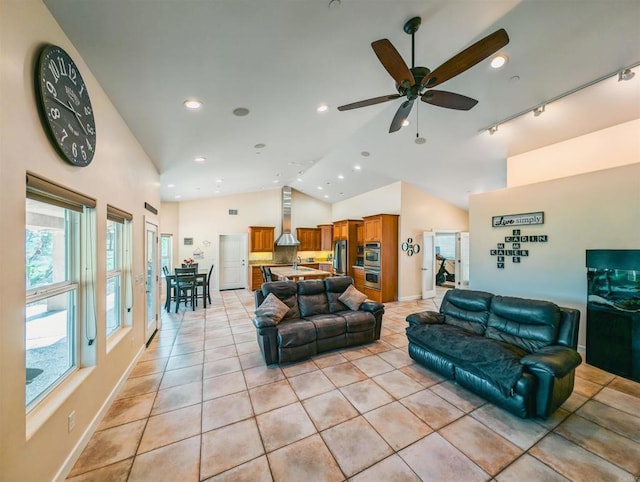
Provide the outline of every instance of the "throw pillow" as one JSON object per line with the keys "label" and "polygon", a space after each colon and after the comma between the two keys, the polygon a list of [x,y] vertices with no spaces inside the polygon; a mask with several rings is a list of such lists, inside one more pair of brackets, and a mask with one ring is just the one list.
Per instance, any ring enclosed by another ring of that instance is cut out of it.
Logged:
{"label": "throw pillow", "polygon": [[359,291],[351,284],[337,299],[343,303],[352,310],[358,310],[363,302],[367,299],[366,295]]}
{"label": "throw pillow", "polygon": [[269,293],[261,305],[256,309],[256,315],[272,318],[277,325],[289,311],[289,307],[279,299],[272,293]]}

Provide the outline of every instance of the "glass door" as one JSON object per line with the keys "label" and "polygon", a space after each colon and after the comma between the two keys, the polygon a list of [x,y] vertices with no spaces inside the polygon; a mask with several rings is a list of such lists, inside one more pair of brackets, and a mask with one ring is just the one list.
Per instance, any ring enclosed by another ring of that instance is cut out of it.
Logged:
{"label": "glass door", "polygon": [[145,341],[148,342],[158,328],[159,285],[158,264],[158,226],[152,222],[147,220],[145,223],[145,238],[146,288],[146,312]]}

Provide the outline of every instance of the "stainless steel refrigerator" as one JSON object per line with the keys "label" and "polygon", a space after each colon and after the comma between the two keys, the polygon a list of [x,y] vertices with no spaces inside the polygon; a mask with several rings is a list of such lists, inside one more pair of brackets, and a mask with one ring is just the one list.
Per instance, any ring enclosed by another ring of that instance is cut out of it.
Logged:
{"label": "stainless steel refrigerator", "polygon": [[348,259],[347,252],[347,240],[339,240],[334,242],[333,267],[335,275],[347,275],[347,263]]}

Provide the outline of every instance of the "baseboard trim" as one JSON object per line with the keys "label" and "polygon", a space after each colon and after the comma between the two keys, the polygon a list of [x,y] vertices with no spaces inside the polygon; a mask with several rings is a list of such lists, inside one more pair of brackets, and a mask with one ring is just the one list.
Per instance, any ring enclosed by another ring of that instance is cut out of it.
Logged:
{"label": "baseboard trim", "polygon": [[64,482],[70,472],[82,453],[97,428],[114,400],[123,387],[136,364],[143,353],[146,347],[143,345],[127,368],[114,388],[106,399],[97,413],[64,462],[53,479],[54,482]]}
{"label": "baseboard trim", "polygon": [[398,301],[404,301],[421,300],[422,298],[420,294],[416,295],[412,295],[410,296],[400,297],[398,299]]}

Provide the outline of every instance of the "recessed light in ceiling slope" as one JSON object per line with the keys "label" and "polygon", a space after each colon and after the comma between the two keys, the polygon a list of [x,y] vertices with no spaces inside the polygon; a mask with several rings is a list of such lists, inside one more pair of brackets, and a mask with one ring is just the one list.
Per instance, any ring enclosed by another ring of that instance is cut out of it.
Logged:
{"label": "recessed light in ceiling slope", "polygon": [[193,98],[189,98],[184,101],[183,104],[185,107],[191,110],[197,110],[201,108],[203,104],[200,100]]}
{"label": "recessed light in ceiling slope", "polygon": [[498,54],[492,59],[490,64],[492,68],[497,69],[503,67],[508,62],[508,58],[506,55],[502,54]]}
{"label": "recessed light in ceiling slope", "polygon": [[239,107],[233,110],[233,114],[236,116],[244,116],[248,115],[250,111],[247,108],[243,107]]}

